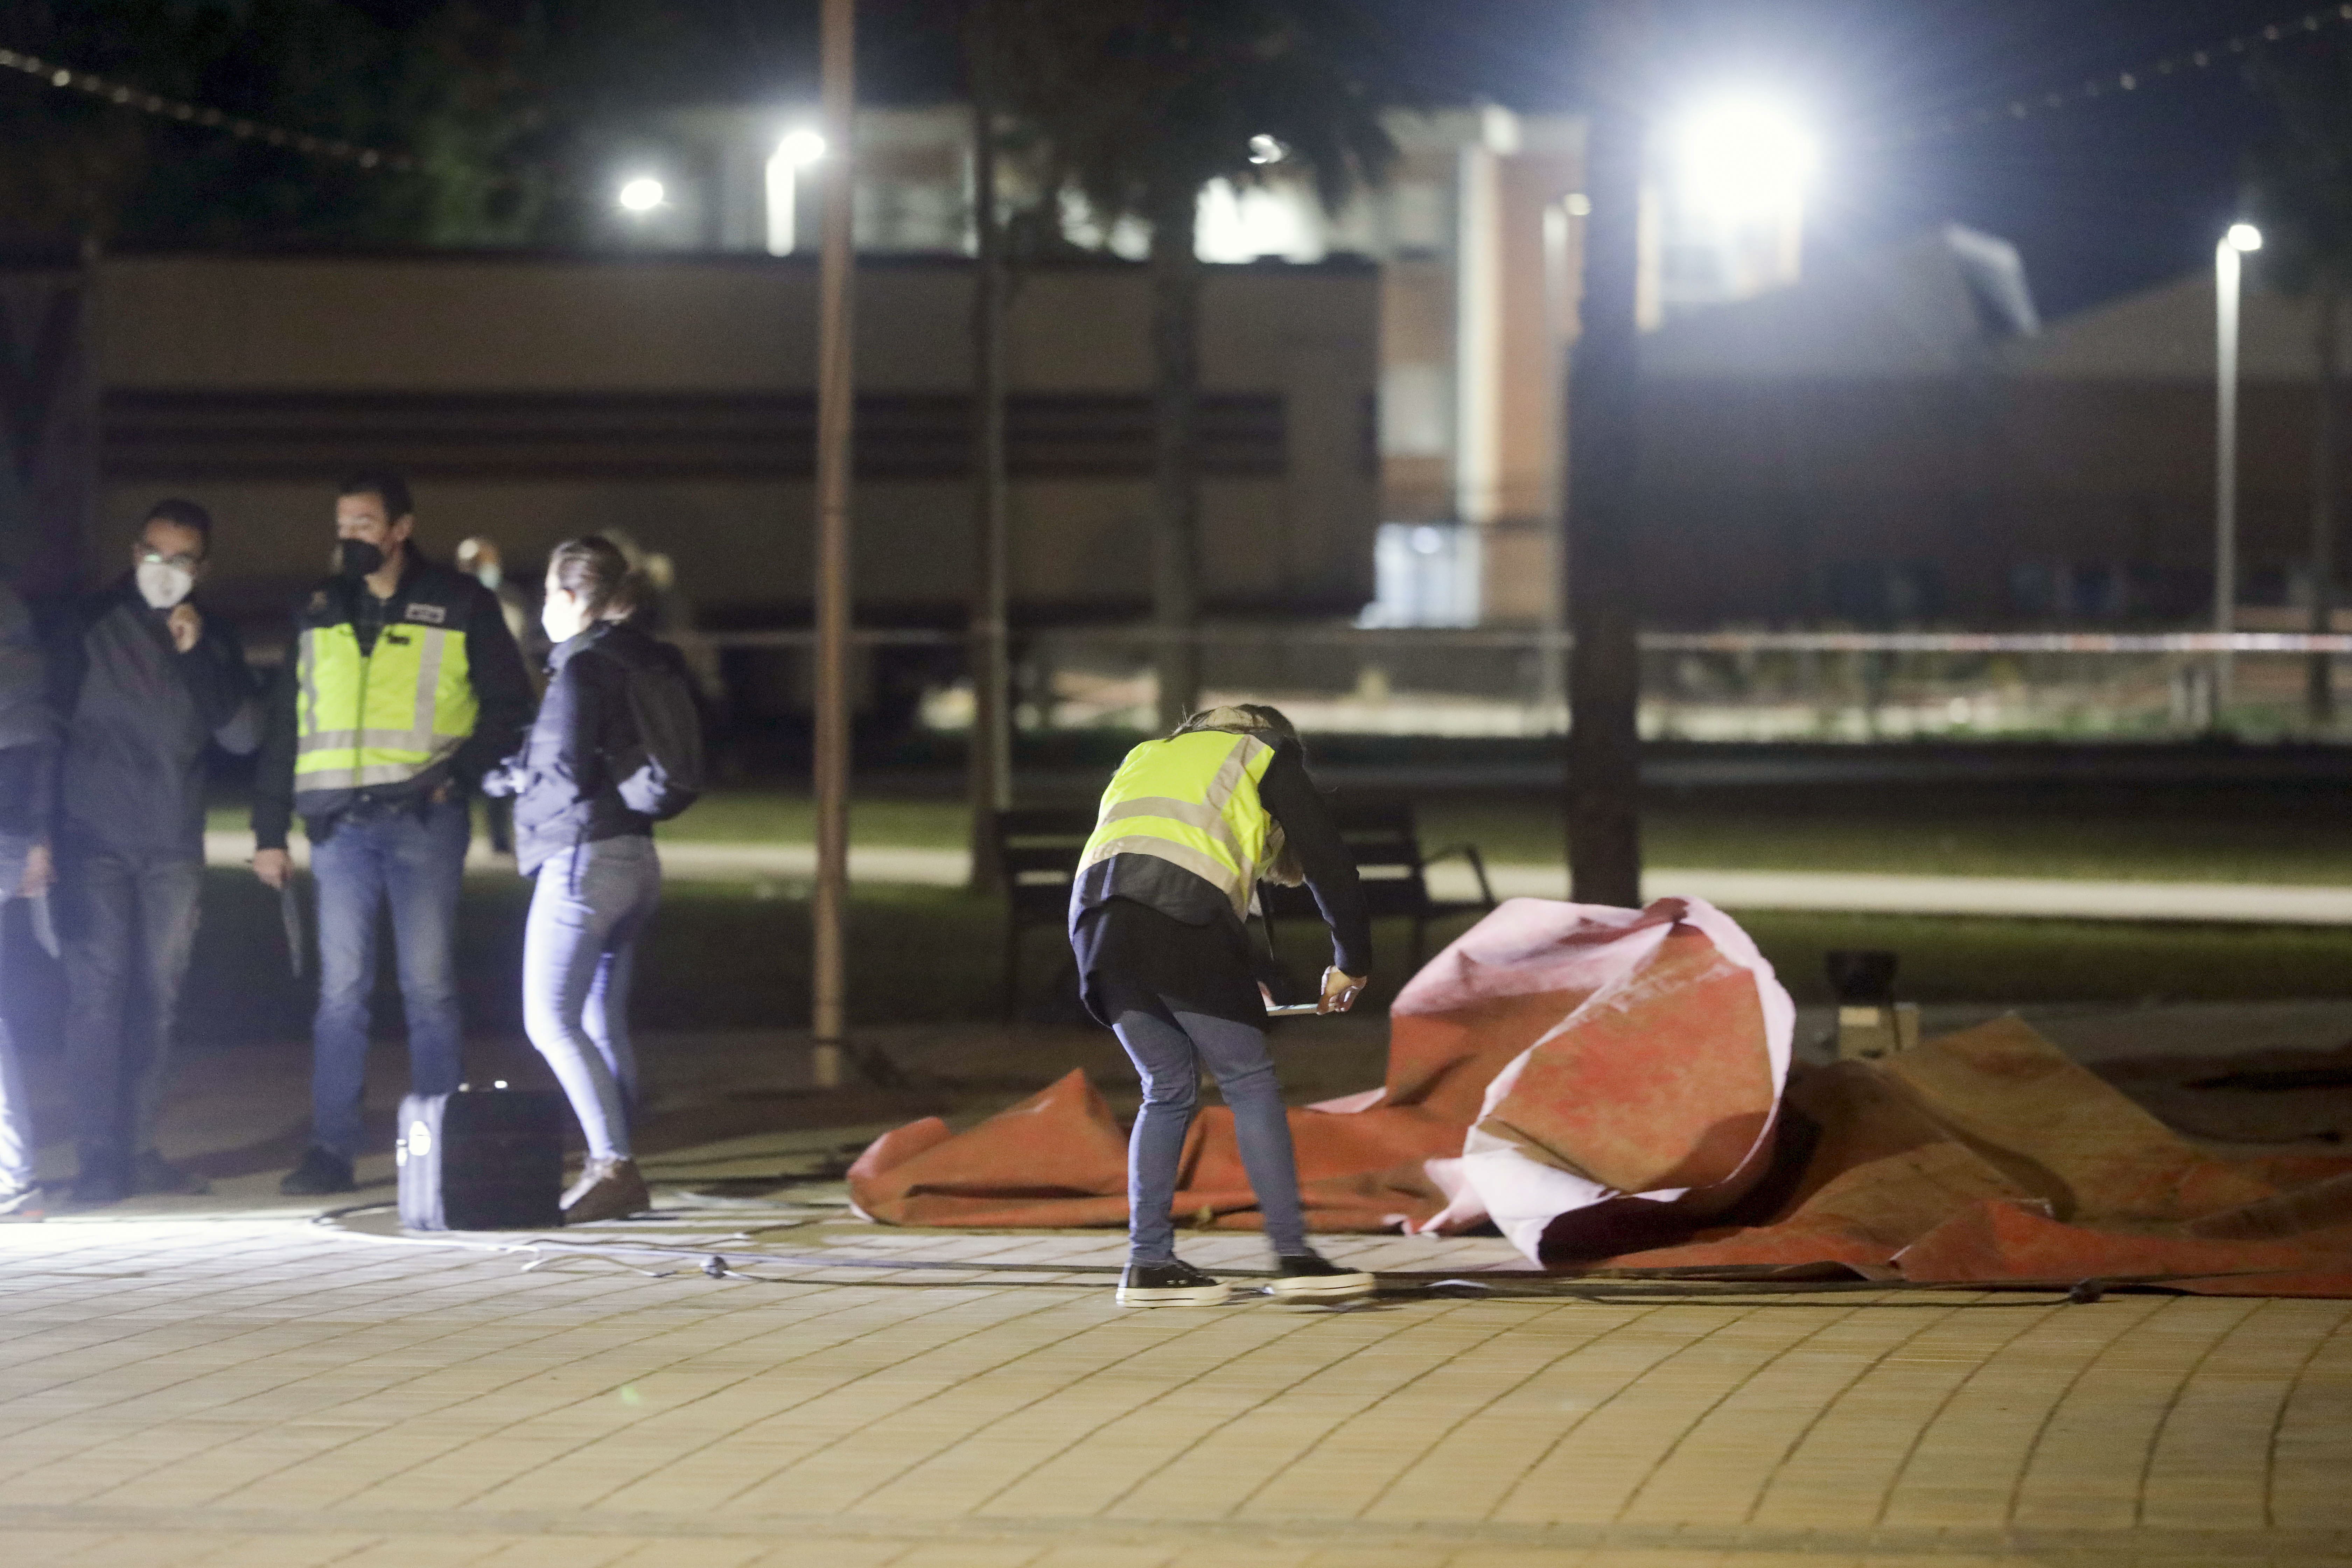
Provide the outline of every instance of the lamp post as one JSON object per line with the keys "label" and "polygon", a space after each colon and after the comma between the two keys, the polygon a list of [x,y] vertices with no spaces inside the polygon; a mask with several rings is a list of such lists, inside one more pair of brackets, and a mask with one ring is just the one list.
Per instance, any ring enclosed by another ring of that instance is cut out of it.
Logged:
{"label": "lamp post", "polygon": [[[2262,247],[2263,236],[2252,223],[2232,223],[2216,247],[2217,398],[2214,630],[2226,637],[2233,632],[2237,577],[2236,538],[2237,468],[2237,395],[2242,257]],[[2231,695],[2232,655],[2226,646],[2215,651],[2212,673],[2212,728],[2222,729]]]}
{"label": "lamp post", "polygon": [[821,15],[822,115],[825,144],[836,153],[824,193],[820,276],[816,455],[814,772],[816,873],[812,911],[814,1075],[819,1088],[839,1083],[846,1027],[845,940],[849,763],[850,548],[851,434],[854,402],[851,328],[853,180],[852,141],[855,0],[824,0]]}

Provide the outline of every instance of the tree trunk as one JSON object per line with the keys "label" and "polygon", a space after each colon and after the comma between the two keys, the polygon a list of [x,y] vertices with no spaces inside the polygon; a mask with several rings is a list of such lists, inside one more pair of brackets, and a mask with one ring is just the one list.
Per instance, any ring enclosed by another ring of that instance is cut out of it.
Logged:
{"label": "tree trunk", "polygon": [[[2312,581],[2311,632],[2320,635],[2333,630],[2335,554],[2333,539],[2340,469],[2337,448],[2341,372],[2337,339],[2341,291],[2331,279],[2322,284],[2318,298],[2317,360],[2312,477],[2310,573]],[[2333,722],[2332,654],[2314,653],[2307,661],[2307,711],[2312,727],[2321,730]]]}
{"label": "tree trunk", "polygon": [[1638,105],[1648,31],[1645,0],[1602,0],[1594,11],[1587,54],[1593,85],[1586,144],[1586,193],[1590,199],[1580,335],[1570,359],[1567,408],[1569,433],[1564,540],[1570,630],[1567,833],[1573,900],[1631,908],[1641,903],[1637,614],[1633,566],[1638,385],[1636,298],[1643,127]]}
{"label": "tree trunk", "polygon": [[1198,617],[1199,480],[1199,318],[1202,273],[1193,245],[1197,191],[1170,192],[1154,205],[1150,260],[1153,296],[1152,333],[1155,370],[1155,516],[1151,563],[1159,727],[1168,731],[1193,709],[1199,691],[1200,649],[1191,638]]}
{"label": "tree trunk", "polygon": [[1003,880],[997,861],[993,817],[1011,805],[1009,700],[1007,658],[1008,500],[1005,467],[1004,271],[1003,233],[997,212],[995,121],[988,0],[975,0],[968,20],[967,37],[971,84],[976,259],[972,319],[975,558],[970,631],[970,665],[974,698],[968,770],[971,885],[978,891],[993,891]]}

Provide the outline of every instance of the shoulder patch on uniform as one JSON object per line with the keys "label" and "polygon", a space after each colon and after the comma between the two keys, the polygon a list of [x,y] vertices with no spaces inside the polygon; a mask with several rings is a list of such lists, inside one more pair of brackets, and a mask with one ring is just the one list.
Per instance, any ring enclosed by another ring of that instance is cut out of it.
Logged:
{"label": "shoulder patch on uniform", "polygon": [[404,616],[406,620],[435,625],[445,625],[447,619],[447,611],[443,605],[423,603],[411,603],[405,606]]}

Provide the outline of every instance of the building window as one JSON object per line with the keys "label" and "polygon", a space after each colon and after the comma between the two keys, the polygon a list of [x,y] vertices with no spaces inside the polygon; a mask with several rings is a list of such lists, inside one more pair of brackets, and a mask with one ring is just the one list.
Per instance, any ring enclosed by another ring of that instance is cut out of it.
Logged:
{"label": "building window", "polygon": [[1360,614],[1358,624],[1367,626],[1469,626],[1478,624],[1482,609],[1482,553],[1477,531],[1459,523],[1381,523],[1375,536],[1375,600]]}

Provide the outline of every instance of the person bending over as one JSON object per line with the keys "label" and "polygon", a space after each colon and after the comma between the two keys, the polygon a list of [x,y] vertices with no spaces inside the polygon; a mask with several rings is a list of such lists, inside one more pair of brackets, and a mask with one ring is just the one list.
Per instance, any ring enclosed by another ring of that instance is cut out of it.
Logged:
{"label": "person bending over", "polygon": [[1276,1262],[1272,1295],[1292,1300],[1342,1300],[1370,1294],[1374,1278],[1331,1264],[1307,1247],[1286,1110],[1263,1030],[1265,1005],[1244,926],[1260,879],[1309,887],[1333,935],[1334,961],[1324,975],[1318,1012],[1347,1011],[1370,975],[1370,925],[1355,868],[1305,769],[1303,750],[1293,725],[1274,708],[1250,704],[1197,712],[1167,739],[1143,742],[1128,754],[1108,789],[1073,887],[1069,929],[1088,1012],[1114,1031],[1137,1068],[1144,1094],[1129,1147],[1130,1256],[1116,1297],[1123,1307],[1216,1305],[1230,1299],[1229,1286],[1176,1258],[1171,1206],[1202,1064],[1213,1074],[1234,1117],[1239,1149]]}

